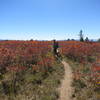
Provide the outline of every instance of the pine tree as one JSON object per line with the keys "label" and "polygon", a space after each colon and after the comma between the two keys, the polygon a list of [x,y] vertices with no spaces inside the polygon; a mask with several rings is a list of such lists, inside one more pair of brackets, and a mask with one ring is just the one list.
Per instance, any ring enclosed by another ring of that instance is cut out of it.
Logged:
{"label": "pine tree", "polygon": [[87,42],[89,42],[89,40],[87,36],[85,40]]}
{"label": "pine tree", "polygon": [[81,40],[79,41],[84,42],[83,33],[83,31],[81,29],[79,33],[80,39]]}

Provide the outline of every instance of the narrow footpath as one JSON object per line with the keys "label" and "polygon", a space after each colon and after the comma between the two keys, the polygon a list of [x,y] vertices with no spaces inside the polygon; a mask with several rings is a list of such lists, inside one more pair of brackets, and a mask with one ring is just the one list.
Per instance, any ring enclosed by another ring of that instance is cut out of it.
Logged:
{"label": "narrow footpath", "polygon": [[58,100],[71,100],[72,92],[72,86],[71,88],[72,80],[73,80],[72,77],[72,72],[71,68],[68,63],[63,60],[62,63],[64,66],[65,72],[64,79],[62,81],[60,89],[59,87],[60,95],[60,99]]}

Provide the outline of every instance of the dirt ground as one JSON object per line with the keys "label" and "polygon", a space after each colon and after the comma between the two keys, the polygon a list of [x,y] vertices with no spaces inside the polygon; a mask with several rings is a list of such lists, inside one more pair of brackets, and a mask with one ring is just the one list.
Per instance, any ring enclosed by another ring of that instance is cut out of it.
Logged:
{"label": "dirt ground", "polygon": [[62,63],[64,66],[65,72],[64,79],[62,81],[60,89],[59,87],[60,95],[60,99],[58,100],[71,100],[72,92],[73,90],[71,86],[72,82],[72,72],[71,68],[68,63],[63,60]]}

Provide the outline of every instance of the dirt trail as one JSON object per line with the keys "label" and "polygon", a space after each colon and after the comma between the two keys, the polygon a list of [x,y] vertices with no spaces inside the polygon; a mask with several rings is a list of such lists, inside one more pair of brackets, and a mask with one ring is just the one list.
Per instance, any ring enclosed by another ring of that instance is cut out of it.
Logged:
{"label": "dirt trail", "polygon": [[58,100],[71,100],[72,92],[72,86],[71,88],[72,80],[72,72],[71,68],[68,63],[67,63],[64,61],[62,61],[62,63],[64,66],[65,72],[64,79],[62,81],[60,89],[59,88],[60,94],[60,99]]}

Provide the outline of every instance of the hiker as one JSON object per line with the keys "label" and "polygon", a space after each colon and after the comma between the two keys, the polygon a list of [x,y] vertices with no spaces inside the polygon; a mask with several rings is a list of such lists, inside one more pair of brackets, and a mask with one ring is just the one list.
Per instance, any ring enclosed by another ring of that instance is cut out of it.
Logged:
{"label": "hiker", "polygon": [[60,56],[59,55],[59,48],[58,50],[59,46],[58,42],[55,41],[57,40],[53,40],[53,52],[56,57]]}

